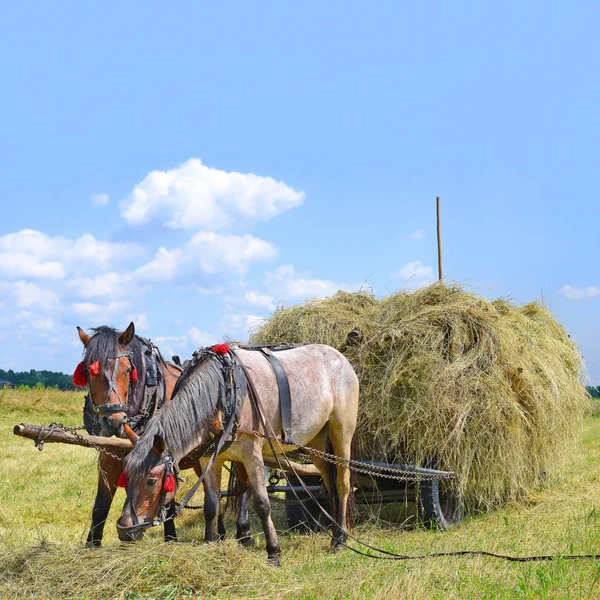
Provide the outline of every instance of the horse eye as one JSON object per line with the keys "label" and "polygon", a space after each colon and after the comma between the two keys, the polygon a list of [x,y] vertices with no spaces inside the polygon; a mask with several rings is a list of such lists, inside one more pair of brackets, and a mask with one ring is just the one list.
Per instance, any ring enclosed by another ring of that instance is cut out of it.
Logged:
{"label": "horse eye", "polygon": [[146,484],[148,487],[152,487],[157,484],[157,479],[153,478],[146,480]]}

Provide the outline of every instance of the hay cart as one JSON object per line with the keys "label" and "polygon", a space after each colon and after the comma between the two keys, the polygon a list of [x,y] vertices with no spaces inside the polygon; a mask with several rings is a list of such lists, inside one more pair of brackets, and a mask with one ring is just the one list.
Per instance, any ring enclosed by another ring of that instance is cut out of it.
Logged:
{"label": "hay cart", "polygon": [[[413,523],[418,522],[430,527],[445,530],[460,522],[462,515],[462,501],[447,483],[454,475],[448,472],[405,465],[362,460],[353,462],[352,477],[356,505],[367,505],[373,511],[385,505],[391,505],[392,512],[404,512],[404,506],[413,505],[412,517],[408,518],[406,522]],[[315,522],[306,515],[306,510],[323,524],[322,513],[295,478],[288,474],[275,474],[271,479],[267,489],[269,493],[284,493],[286,502],[286,515],[288,524],[291,529],[313,531],[317,529]],[[329,511],[329,499],[321,478],[317,475],[302,476],[303,482],[322,505]],[[285,485],[279,484],[285,477]],[[299,505],[298,499],[302,501],[304,507]]]}

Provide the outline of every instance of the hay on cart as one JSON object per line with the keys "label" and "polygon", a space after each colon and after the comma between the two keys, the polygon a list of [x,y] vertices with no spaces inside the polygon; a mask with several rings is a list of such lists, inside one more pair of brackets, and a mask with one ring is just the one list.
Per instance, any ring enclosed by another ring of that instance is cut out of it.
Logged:
{"label": "hay on cart", "polygon": [[562,326],[542,304],[535,302],[521,306],[505,299],[490,301],[456,286],[437,283],[417,291],[396,293],[382,299],[363,291],[356,293],[339,292],[329,299],[312,301],[300,306],[279,309],[253,334],[252,343],[303,342],[330,344],[343,352],[354,366],[361,383],[357,445],[359,457],[449,470],[456,472],[455,488],[470,508],[489,508],[522,496],[561,467],[572,448],[590,398],[581,382],[582,357]]}

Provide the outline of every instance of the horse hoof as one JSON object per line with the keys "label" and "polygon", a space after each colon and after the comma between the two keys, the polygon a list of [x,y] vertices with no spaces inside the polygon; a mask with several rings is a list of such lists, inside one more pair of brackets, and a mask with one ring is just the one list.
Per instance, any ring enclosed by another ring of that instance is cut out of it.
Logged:
{"label": "horse hoof", "polygon": [[338,541],[332,541],[331,545],[330,546],[330,552],[334,553],[339,552],[340,552],[346,549],[346,546],[344,542]]}
{"label": "horse hoof", "polygon": [[94,549],[95,548],[100,548],[101,546],[101,541],[97,540],[93,540],[91,541],[87,541],[85,546],[88,548]]}
{"label": "horse hoof", "polygon": [[273,556],[269,556],[268,559],[268,563],[272,566],[277,567],[281,567],[279,556],[280,555],[275,555]]}
{"label": "horse hoof", "polygon": [[244,547],[246,548],[250,548],[254,547],[256,543],[254,538],[250,536],[243,536],[245,537],[238,538],[238,542]]}

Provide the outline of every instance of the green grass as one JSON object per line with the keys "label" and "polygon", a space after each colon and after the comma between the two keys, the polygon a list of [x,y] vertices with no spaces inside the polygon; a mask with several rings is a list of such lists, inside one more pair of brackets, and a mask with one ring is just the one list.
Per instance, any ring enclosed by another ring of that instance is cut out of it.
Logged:
{"label": "green grass", "polygon": [[[207,545],[202,543],[203,521],[200,513],[188,511],[177,521],[181,543],[164,545],[160,529],[152,530],[140,544],[124,547],[118,541],[114,524],[125,497],[120,489],[106,527],[103,549],[90,550],[83,548],[95,491],[97,456],[93,450],[50,443],[40,454],[31,441],[12,436],[12,426],[20,421],[38,423],[60,420],[69,425],[80,424],[82,394],[33,390],[29,391],[0,391],[0,588],[0,598],[56,598],[146,600],[189,598],[292,598],[305,600],[327,598],[438,599],[470,598],[509,599],[600,598],[600,562],[590,561],[514,564],[483,558],[460,559],[450,558],[404,563],[376,561],[347,552],[332,554],[327,551],[329,539],[324,535],[307,536],[288,533],[281,505],[274,505],[274,521],[280,531],[282,569],[267,566],[263,540],[257,520],[252,521],[258,547],[246,551],[233,540]],[[480,549],[518,555],[533,554],[600,553],[600,420],[595,411],[585,421],[580,452],[574,462],[527,501],[513,504],[490,513],[471,516],[450,532],[442,533],[419,529],[410,531],[370,519],[359,524],[354,533],[369,543],[401,553],[412,554],[468,549]]]}

